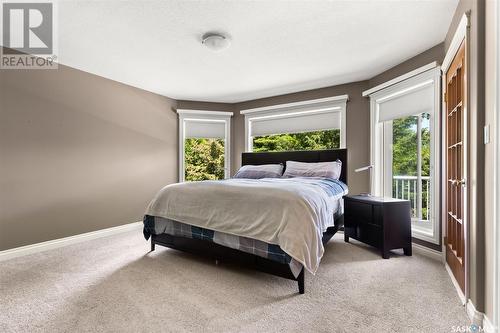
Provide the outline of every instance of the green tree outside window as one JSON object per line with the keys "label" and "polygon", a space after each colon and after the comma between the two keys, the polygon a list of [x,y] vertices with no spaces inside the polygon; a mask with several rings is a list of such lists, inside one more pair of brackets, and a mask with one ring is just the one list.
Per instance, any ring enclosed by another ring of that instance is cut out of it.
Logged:
{"label": "green tree outside window", "polygon": [[185,140],[185,181],[217,180],[224,179],[225,175],[224,144],[224,139],[198,138],[189,138]]}
{"label": "green tree outside window", "polygon": [[[392,168],[393,176],[417,176],[418,171],[417,164],[417,151],[418,139],[417,128],[418,116],[410,116],[408,117],[400,118],[393,120],[393,146],[392,144],[393,163]],[[430,115],[427,113],[421,113],[422,122],[421,131],[421,174],[423,177],[430,176],[430,155],[431,151],[430,138]],[[427,207],[428,196],[431,194],[427,192],[426,181],[422,181],[422,217],[425,221],[429,219],[429,207]],[[399,191],[409,191],[409,197],[404,197],[410,200],[412,207],[412,216],[416,216],[416,207],[414,207],[414,199],[416,199],[417,193],[414,187],[408,188],[410,183],[399,183],[400,186]],[[396,188],[396,179],[393,182],[393,197],[397,197]]]}
{"label": "green tree outside window", "polygon": [[332,129],[330,130],[315,131],[299,133],[290,133],[262,136],[257,136],[253,138],[253,152],[278,151],[305,150],[311,150],[334,149],[340,147],[340,129]]}

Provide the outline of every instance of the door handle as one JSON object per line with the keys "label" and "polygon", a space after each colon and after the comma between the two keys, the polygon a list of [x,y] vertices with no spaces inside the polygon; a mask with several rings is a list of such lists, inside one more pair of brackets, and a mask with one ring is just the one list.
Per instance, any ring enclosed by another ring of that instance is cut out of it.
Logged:
{"label": "door handle", "polygon": [[459,186],[465,187],[466,185],[466,180],[464,179],[460,179],[462,180],[456,180],[456,185]]}

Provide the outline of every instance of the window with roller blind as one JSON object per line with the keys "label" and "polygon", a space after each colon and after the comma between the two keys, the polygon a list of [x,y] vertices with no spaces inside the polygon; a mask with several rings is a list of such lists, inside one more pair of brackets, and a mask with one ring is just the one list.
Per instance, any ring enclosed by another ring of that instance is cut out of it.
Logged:
{"label": "window with roller blind", "polygon": [[392,197],[407,200],[411,202],[412,231],[413,237],[437,244],[439,243],[439,231],[438,218],[439,196],[437,192],[439,188],[439,168],[435,167],[436,159],[439,149],[439,128],[440,92],[439,87],[440,71],[437,66],[370,94],[371,106],[371,159],[374,167],[371,182],[371,190],[374,195]]}
{"label": "window with roller blind", "polygon": [[347,95],[304,101],[239,111],[245,116],[245,137],[246,151],[271,151],[328,149],[345,147],[346,104],[348,99]]}
{"label": "window with roller blind", "polygon": [[186,110],[180,109],[176,111],[179,115],[179,181],[219,180],[229,177],[230,153],[230,120],[233,112]]}

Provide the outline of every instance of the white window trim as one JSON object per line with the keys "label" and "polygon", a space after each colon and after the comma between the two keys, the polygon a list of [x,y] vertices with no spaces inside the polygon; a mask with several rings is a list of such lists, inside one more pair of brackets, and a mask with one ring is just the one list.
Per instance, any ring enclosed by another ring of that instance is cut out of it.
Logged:
{"label": "white window trim", "polygon": [[225,158],[224,162],[225,174],[225,178],[230,178],[230,169],[231,135],[230,137],[231,131],[230,127],[231,125],[231,117],[233,116],[233,112],[214,111],[210,111],[186,109],[178,109],[177,112],[179,116],[179,182],[184,182],[185,180],[185,123],[191,121],[195,122],[198,121],[223,122],[225,125],[225,135],[224,152]]}
{"label": "white window trim", "polygon": [[[336,96],[318,99],[282,104],[256,108],[240,110],[240,114],[245,115],[245,151],[250,152],[253,150],[253,142],[251,132],[252,121],[266,117],[278,118],[283,118],[283,119],[296,116],[298,114],[318,114],[332,112],[340,112],[341,121],[340,136],[340,148],[346,148],[346,114],[347,102],[349,99],[349,95],[339,95],[341,96]],[[272,115],[268,114],[272,111]]]}
{"label": "white window trim", "polygon": [[410,78],[435,68],[439,66],[435,60],[434,62],[427,64],[403,75],[397,77],[391,80],[376,86],[367,90],[362,93],[362,96],[365,97],[369,96],[381,90],[406,80]]}
{"label": "white window trim", "polygon": [[[441,74],[440,67],[436,65],[429,70],[429,65],[426,65],[427,70],[423,72],[415,71],[411,73],[419,73],[398,83],[393,84],[375,92],[370,95],[370,116],[371,122],[370,127],[371,147],[371,165],[373,165],[373,170],[370,181],[371,193],[379,196],[383,196],[385,187],[384,180],[389,177],[384,172],[383,165],[387,163],[389,157],[384,155],[384,150],[382,144],[383,141],[389,139],[387,132],[384,136],[384,124],[379,122],[379,109],[381,103],[399,96],[412,90],[412,88],[434,83],[435,94],[434,115],[431,115],[431,144],[434,149],[434,153],[431,157],[431,172],[433,180],[431,183],[431,190],[433,194],[432,203],[433,236],[412,227],[412,237],[424,240],[435,244],[439,244],[439,211],[440,197],[436,188],[440,183],[440,170],[435,160],[440,156],[440,135],[439,118],[441,106],[440,103],[440,76]],[[390,173],[386,168],[385,172]]]}

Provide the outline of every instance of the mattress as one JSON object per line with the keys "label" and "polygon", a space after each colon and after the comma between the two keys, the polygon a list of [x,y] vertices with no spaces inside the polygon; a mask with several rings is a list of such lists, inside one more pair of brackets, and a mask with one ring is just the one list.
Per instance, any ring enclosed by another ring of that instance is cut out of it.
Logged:
{"label": "mattress", "polygon": [[[183,237],[201,240],[214,243],[274,261],[279,263],[288,265],[295,278],[299,275],[303,267],[302,264],[283,251],[279,245],[271,244],[265,242],[250,238],[202,228],[160,217],[155,216],[145,215],[143,220],[144,224],[143,232],[146,239],[149,239],[152,234],[156,235],[165,234],[178,237]],[[343,198],[338,198],[335,203],[336,210],[334,216],[335,225],[344,212]]]}
{"label": "mattress", "polygon": [[347,186],[336,179],[299,177],[287,179],[232,179],[220,181],[206,181],[181,183],[169,185],[162,189],[152,201],[146,211],[144,232],[147,238],[149,234],[174,233],[193,235],[211,235],[212,240],[226,246],[258,253],[264,251],[265,258],[274,258],[283,251],[286,255],[281,260],[293,262],[288,256],[299,262],[306,269],[314,275],[324,252],[322,241],[323,233],[334,224],[335,216],[343,213],[343,195],[347,194]]}

